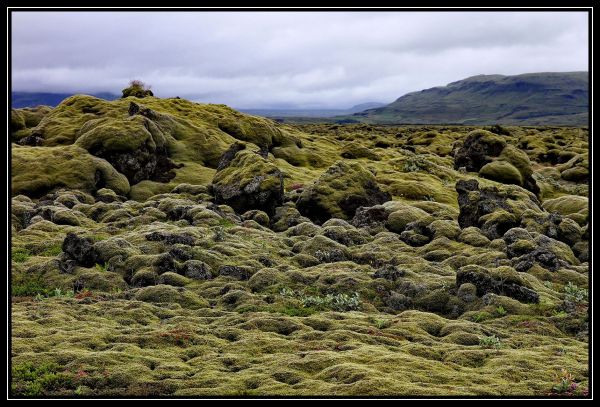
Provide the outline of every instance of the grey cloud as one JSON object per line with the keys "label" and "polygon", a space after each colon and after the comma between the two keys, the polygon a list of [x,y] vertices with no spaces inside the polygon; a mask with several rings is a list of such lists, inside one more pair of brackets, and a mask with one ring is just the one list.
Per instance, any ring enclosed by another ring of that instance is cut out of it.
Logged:
{"label": "grey cloud", "polygon": [[525,72],[586,70],[588,65],[587,14],[574,12],[473,13],[363,12],[282,13],[278,12],[192,12],[99,13],[67,12],[17,12],[12,14],[12,90],[33,91],[86,92],[109,91],[118,93],[130,79],[139,78],[151,84],[157,95],[186,97],[205,102],[226,103],[236,107],[274,107],[279,105],[305,107],[344,107],[367,101],[389,102],[408,92],[441,85],[476,74],[516,74]]}

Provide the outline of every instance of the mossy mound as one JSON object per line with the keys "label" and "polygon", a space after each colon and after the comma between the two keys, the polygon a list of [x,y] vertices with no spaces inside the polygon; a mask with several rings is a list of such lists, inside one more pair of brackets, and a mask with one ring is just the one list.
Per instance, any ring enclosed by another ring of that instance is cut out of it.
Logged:
{"label": "mossy mound", "polygon": [[343,146],[340,154],[342,158],[353,159],[366,158],[370,160],[378,161],[380,160],[379,156],[370,149],[356,142],[352,142]]}
{"label": "mossy mound", "polygon": [[358,163],[350,163],[339,161],[322,174],[313,184],[303,190],[296,204],[299,212],[318,223],[322,223],[333,217],[344,219],[351,219],[359,207],[366,207],[376,205],[390,200],[391,196],[380,189],[373,174]]}
{"label": "mossy mound", "polygon": [[229,205],[239,213],[243,213],[249,210],[258,209],[263,210],[268,214],[274,214],[275,208],[281,204],[283,199],[283,176],[280,170],[271,162],[252,151],[245,150],[237,153],[227,166],[216,173],[213,179],[212,185],[216,202]]}
{"label": "mossy mound", "polygon": [[479,171],[479,175],[485,178],[503,183],[510,184],[523,185],[523,177],[516,167],[515,167],[510,163],[506,161],[493,161],[483,166]]}
{"label": "mossy mound", "polygon": [[39,197],[60,188],[67,188],[92,193],[102,188],[108,188],[114,190],[117,194],[124,195],[128,194],[130,187],[127,178],[118,172],[106,161],[91,155],[81,148],[74,146],[57,147],[53,148],[37,147],[13,146],[11,166],[12,174],[12,195],[24,194],[33,197]]}

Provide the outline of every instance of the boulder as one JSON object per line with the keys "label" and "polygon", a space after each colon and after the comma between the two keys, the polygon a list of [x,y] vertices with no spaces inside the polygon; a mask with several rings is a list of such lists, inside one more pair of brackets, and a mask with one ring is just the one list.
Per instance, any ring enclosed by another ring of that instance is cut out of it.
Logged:
{"label": "boulder", "polygon": [[502,183],[519,185],[537,194],[541,191],[532,176],[531,165],[527,154],[511,145],[507,144],[503,138],[486,130],[474,130],[468,134],[462,146],[455,152],[455,169],[464,168],[468,171],[479,172],[480,176]]}
{"label": "boulder", "polygon": [[39,147],[13,146],[11,150],[12,191],[13,195],[23,194],[33,198],[37,198],[61,188],[66,188],[91,193],[103,188],[111,189],[120,195],[125,195],[130,191],[130,186],[126,177],[118,172],[106,161],[90,154],[82,148],[72,146]]}
{"label": "boulder", "polygon": [[457,273],[456,278],[456,286],[460,287],[464,284],[469,283],[475,285],[477,295],[481,297],[486,294],[491,293],[502,295],[514,298],[522,302],[533,303],[539,303],[539,294],[531,289],[528,285],[518,274],[515,270],[509,267],[500,267],[496,269],[487,269],[483,267],[475,265],[468,265],[460,268]]}
{"label": "boulder", "polygon": [[272,162],[249,150],[238,151],[228,165],[216,173],[212,182],[212,187],[216,203],[230,205],[237,213],[243,213],[253,209],[262,210],[270,216],[275,213],[275,208],[282,204],[284,192],[283,185],[283,174]]}
{"label": "boulder", "polygon": [[144,180],[151,180],[167,182],[175,177],[175,172],[170,170],[179,167],[169,159],[167,139],[158,126],[150,119],[139,114],[130,117],[122,118],[107,117],[88,121],[82,128],[75,144],[85,149],[95,156],[103,158],[109,162],[116,170],[125,175],[132,185]]}
{"label": "boulder", "polygon": [[68,233],[62,244],[62,250],[68,258],[76,261],[80,265],[84,267],[92,267],[100,260],[97,252],[94,247],[93,241],[89,238],[81,237],[73,233]]}
{"label": "boulder", "polygon": [[480,228],[482,233],[490,240],[496,239],[503,236],[505,232],[512,228],[520,226],[523,214],[528,211],[544,217],[544,213],[536,197],[531,193],[519,187],[510,185],[490,186],[480,188],[477,180],[459,180],[456,184],[456,190],[458,194],[459,213],[458,222],[462,229],[473,226]]}
{"label": "boulder", "polygon": [[301,214],[320,224],[333,217],[344,219],[352,219],[358,208],[378,205],[390,200],[392,195],[381,190],[378,185],[374,175],[358,163],[350,163],[339,161],[333,165],[311,185],[305,188],[296,203],[297,208]]}

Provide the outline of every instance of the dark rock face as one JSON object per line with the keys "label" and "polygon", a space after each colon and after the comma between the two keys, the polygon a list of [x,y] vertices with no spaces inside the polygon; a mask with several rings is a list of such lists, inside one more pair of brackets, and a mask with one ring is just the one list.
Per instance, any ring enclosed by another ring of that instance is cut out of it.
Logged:
{"label": "dark rock face", "polygon": [[161,241],[171,245],[177,244],[181,244],[191,246],[194,244],[194,240],[192,237],[185,235],[171,234],[163,232],[153,232],[145,236],[147,241]]}
{"label": "dark rock face", "polygon": [[179,261],[186,261],[192,259],[192,254],[183,249],[179,247],[173,247],[169,252],[169,254]]}
{"label": "dark rock face", "polygon": [[66,254],[68,258],[76,261],[80,265],[84,267],[93,267],[97,262],[99,256],[94,248],[92,239],[80,237],[73,233],[69,233],[63,242],[62,247],[62,251]]}
{"label": "dark rock face", "polygon": [[[505,202],[499,197],[487,192],[482,195],[479,189],[479,184],[477,180],[459,180],[456,184],[456,190],[458,193],[458,202],[460,211],[458,219],[459,226],[463,229],[472,226],[479,227],[479,218],[484,215],[492,212],[498,208],[507,208]],[[472,199],[470,192],[475,192],[480,193],[476,199]]]}
{"label": "dark rock face", "polygon": [[343,212],[349,216],[354,216],[359,207],[370,206],[383,203],[391,200],[391,196],[389,193],[381,191],[375,181],[368,181],[364,186],[364,194],[351,194],[341,199],[338,203],[339,207],[343,210]]}
{"label": "dark rock face", "polygon": [[408,224],[405,229],[400,235],[400,239],[411,246],[416,247],[422,246],[428,243],[432,240],[433,235],[427,226],[418,221],[416,221]]}
{"label": "dark rock face", "polygon": [[168,182],[177,175],[172,169],[182,167],[173,162],[169,159],[165,148],[153,148],[147,143],[135,151],[129,151],[125,152],[94,150],[89,152],[96,156],[105,159],[119,172],[126,176],[129,181],[132,185],[144,180],[151,180],[161,182]]}
{"label": "dark rock face", "polygon": [[477,289],[477,295],[482,296],[488,293],[492,293],[512,297],[522,302],[535,303],[539,303],[539,295],[535,291],[511,281],[506,281],[502,278],[493,276],[482,271],[473,269],[468,267],[463,267],[457,272],[456,279],[456,286],[459,287],[463,284],[470,283],[474,285]]}
{"label": "dark rock face", "polygon": [[207,280],[212,278],[209,266],[205,263],[198,260],[189,260],[185,262],[180,271],[180,273],[189,278],[200,280]]}
{"label": "dark rock face", "polygon": [[153,263],[153,266],[155,270],[159,275],[168,272],[176,272],[176,265],[174,257],[169,253],[163,253],[157,257]]}
{"label": "dark rock face", "polygon": [[237,266],[225,265],[219,268],[218,273],[219,275],[232,277],[238,280],[248,280],[252,274],[246,268]]}
{"label": "dark rock face", "polygon": [[44,140],[42,136],[38,134],[33,133],[28,136],[22,138],[18,140],[17,144],[25,146],[40,146],[42,145]]}
{"label": "dark rock face", "polygon": [[372,227],[382,225],[387,221],[389,214],[387,210],[381,205],[375,205],[377,206],[365,207],[361,207],[357,209],[354,217],[352,220],[352,224],[356,227],[362,228],[363,227]]}
{"label": "dark rock face", "polygon": [[481,225],[480,217],[490,214],[499,209],[510,211],[510,207],[506,204],[506,197],[499,193],[498,189],[492,188],[479,189],[479,183],[475,180],[459,180],[456,184],[456,190],[458,193],[459,214],[458,221],[460,228],[464,228],[472,226],[480,228],[482,232],[488,239],[492,240],[503,236],[505,232],[512,228],[519,226],[520,222],[518,218],[509,213],[504,216],[497,216]]}
{"label": "dark rock face", "polygon": [[238,152],[244,150],[246,147],[245,143],[235,142],[228,149],[221,157],[218,162],[217,171],[219,171],[227,167],[231,162],[234,158]]}

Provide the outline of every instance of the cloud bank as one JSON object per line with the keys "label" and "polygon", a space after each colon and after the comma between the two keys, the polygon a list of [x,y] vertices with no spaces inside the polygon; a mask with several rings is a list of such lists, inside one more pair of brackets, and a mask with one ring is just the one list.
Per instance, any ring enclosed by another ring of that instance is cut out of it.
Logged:
{"label": "cloud bank", "polygon": [[172,12],[13,12],[12,17],[12,85],[14,91],[78,92],[119,92],[133,78],[148,82],[158,97],[178,96],[209,103],[221,103],[244,108],[342,108],[369,101],[390,102],[408,92],[445,84],[477,74],[515,74],[532,72],[588,70],[588,14],[581,12],[223,12]]}

